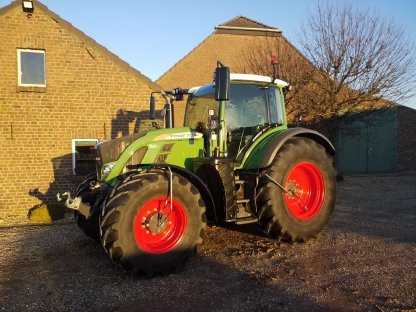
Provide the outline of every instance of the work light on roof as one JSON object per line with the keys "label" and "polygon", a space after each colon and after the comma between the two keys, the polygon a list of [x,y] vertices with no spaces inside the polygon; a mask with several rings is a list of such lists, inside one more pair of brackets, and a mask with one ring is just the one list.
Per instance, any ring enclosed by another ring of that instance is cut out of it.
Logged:
{"label": "work light on roof", "polygon": [[22,3],[23,12],[29,13],[33,13],[34,10],[33,1],[29,0],[23,0]]}

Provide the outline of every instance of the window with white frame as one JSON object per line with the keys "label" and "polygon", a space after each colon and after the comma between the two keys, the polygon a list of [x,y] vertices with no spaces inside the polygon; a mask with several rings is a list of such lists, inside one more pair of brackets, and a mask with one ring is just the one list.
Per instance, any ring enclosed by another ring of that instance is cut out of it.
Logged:
{"label": "window with white frame", "polygon": [[98,142],[98,139],[72,139],[72,163],[73,175],[86,175],[90,173],[95,170],[95,166],[96,150],[95,148]]}
{"label": "window with white frame", "polygon": [[45,50],[21,49],[17,49],[18,67],[18,86],[25,86],[46,87],[46,81],[45,58]]}

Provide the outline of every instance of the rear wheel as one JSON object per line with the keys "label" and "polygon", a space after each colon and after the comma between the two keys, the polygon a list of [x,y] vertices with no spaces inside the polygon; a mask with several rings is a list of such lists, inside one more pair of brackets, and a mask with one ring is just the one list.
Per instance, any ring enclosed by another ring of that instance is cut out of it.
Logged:
{"label": "rear wheel", "polygon": [[113,260],[127,270],[150,276],[157,273],[167,274],[183,266],[189,256],[195,252],[197,245],[202,243],[203,235],[206,226],[205,211],[205,205],[196,187],[184,177],[174,174],[172,180],[173,198],[169,197],[169,184],[168,173],[159,171],[130,176],[112,192],[102,213],[100,225],[101,240],[105,249]]}
{"label": "rear wheel", "polygon": [[[284,145],[276,156],[271,165],[262,172],[264,178],[260,182],[257,195],[257,205],[259,209],[258,217],[262,228],[271,235],[290,241],[305,241],[309,238],[317,235],[328,222],[335,206],[335,171],[332,165],[332,157],[325,151],[324,147],[312,140],[305,138],[292,138]],[[279,183],[280,187],[274,182]]]}

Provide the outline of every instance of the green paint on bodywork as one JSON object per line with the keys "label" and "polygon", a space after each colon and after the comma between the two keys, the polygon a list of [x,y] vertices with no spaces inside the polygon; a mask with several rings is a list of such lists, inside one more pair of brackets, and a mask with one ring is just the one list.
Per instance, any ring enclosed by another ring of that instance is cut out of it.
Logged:
{"label": "green paint on bodywork", "polygon": [[[119,157],[111,171],[104,181],[110,185],[110,186],[118,182],[112,181],[121,174],[126,164],[132,155],[138,150],[143,147],[147,147],[147,150],[140,164],[153,164],[157,163],[158,156],[162,155],[166,155],[165,163],[178,166],[192,171],[193,164],[192,159],[198,157],[203,157],[205,152],[204,149],[204,142],[202,134],[195,131],[187,127],[182,128],[173,128],[150,131],[145,135],[139,138],[128,146]],[[171,150],[167,151],[162,151],[163,145],[173,143]]]}
{"label": "green paint on bodywork", "polygon": [[268,147],[270,142],[281,134],[287,130],[286,124],[278,127],[271,129],[261,135],[246,152],[240,164],[235,166],[235,169],[258,169]]}
{"label": "green paint on bodywork", "polygon": [[[218,103],[219,130],[217,133],[217,139],[208,141],[211,155],[206,154],[203,135],[189,127],[178,128],[160,129],[147,132],[144,136],[138,138],[126,148],[115,162],[110,174],[105,178],[105,182],[111,186],[115,186],[119,181],[117,177],[124,172],[125,168],[133,154],[141,148],[146,147],[147,149],[141,161],[142,165],[150,165],[160,163],[164,163],[178,166],[191,171],[193,170],[193,159],[199,157],[213,157],[213,151],[218,147],[220,156],[227,155],[228,144],[227,121],[225,118],[226,102],[222,101]],[[273,126],[264,133],[258,136],[250,147],[242,150],[243,155],[237,157],[235,169],[258,169],[270,143],[278,136],[287,129],[287,124],[283,90],[281,85],[276,85],[280,99],[277,110],[281,110],[281,126]],[[264,86],[269,86],[270,84],[262,82],[242,81],[233,81],[233,83]],[[167,144],[172,144],[169,148],[162,148]],[[211,88],[207,94],[210,94]],[[204,120],[206,123],[210,120]]]}

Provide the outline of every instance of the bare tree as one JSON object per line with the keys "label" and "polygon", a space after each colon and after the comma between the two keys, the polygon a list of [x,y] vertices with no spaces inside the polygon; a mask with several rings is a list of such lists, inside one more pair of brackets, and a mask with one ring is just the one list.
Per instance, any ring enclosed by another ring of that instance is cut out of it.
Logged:
{"label": "bare tree", "polygon": [[416,59],[415,46],[408,38],[403,28],[392,20],[380,16],[374,12],[356,10],[351,6],[337,6],[328,1],[325,5],[318,4],[314,13],[306,20],[300,36],[301,52],[288,42],[283,36],[258,39],[242,52],[238,71],[266,75],[271,75],[270,56],[276,54],[279,64],[278,77],[288,82],[293,86],[293,90],[286,97],[288,117],[292,122],[302,118],[302,122],[320,124],[321,129],[331,135],[337,126],[338,117],[360,112],[359,116],[375,112],[381,107],[385,107],[409,98],[415,94],[416,74]]}
{"label": "bare tree", "polygon": [[313,110],[309,112],[314,120],[330,120],[344,114],[364,110],[368,111],[388,105],[392,102],[399,102],[413,95],[416,78],[416,60],[415,49],[402,27],[391,20],[384,18],[373,12],[356,10],[351,6],[335,6],[327,1],[326,5],[318,4],[315,13],[308,18],[300,38],[302,50],[305,55],[319,71],[313,77],[311,81],[311,87],[314,93],[309,99]]}
{"label": "bare tree", "polygon": [[282,36],[277,37],[259,37],[259,39],[245,47],[242,53],[237,70],[241,72],[261,75],[272,76],[271,56],[276,56],[278,61],[278,78],[288,82],[292,85],[293,90],[286,95],[287,114],[293,119],[302,112],[307,111],[306,107],[308,102],[307,97],[307,93],[304,89],[309,83],[313,75],[316,70],[312,64],[292,45]]}

